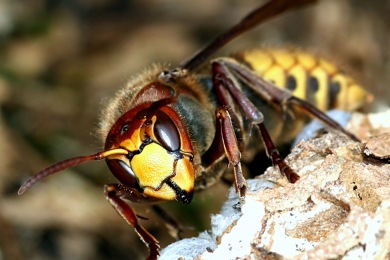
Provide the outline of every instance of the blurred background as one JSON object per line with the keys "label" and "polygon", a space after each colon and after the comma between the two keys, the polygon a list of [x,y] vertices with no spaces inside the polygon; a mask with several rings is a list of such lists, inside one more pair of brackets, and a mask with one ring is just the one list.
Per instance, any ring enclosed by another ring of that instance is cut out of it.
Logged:
{"label": "blurred background", "polygon": [[[140,1],[110,0],[36,0],[24,1],[0,0],[0,153],[0,259],[144,259],[148,250],[106,201],[102,191],[104,183],[115,182],[104,162],[94,162],[64,171],[38,184],[22,196],[17,196],[17,191],[23,180],[52,163],[74,156],[94,153],[102,149],[102,140],[97,140],[94,133],[99,121],[100,111],[113,95],[129,79],[151,64],[165,62],[175,66],[264,1],[247,0],[211,1],[148,0]],[[218,56],[242,49],[258,47],[296,47],[323,55],[342,67],[376,96],[373,110],[389,104],[390,56],[390,0],[325,0],[314,6],[282,16],[239,38],[224,48]],[[187,229],[184,236],[195,236],[197,232],[208,228],[209,215],[219,212],[221,202],[225,199],[227,188],[219,184],[217,188],[196,194],[193,204],[167,203],[162,206],[174,215]],[[148,219],[140,222],[160,240],[163,247],[173,242],[163,224],[147,207],[137,206],[137,213]]]}

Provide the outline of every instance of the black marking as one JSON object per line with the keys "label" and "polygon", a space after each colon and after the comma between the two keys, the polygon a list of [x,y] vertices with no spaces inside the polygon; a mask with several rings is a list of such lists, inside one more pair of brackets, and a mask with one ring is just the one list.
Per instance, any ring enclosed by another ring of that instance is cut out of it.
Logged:
{"label": "black marking", "polygon": [[308,81],[308,89],[309,93],[313,94],[317,92],[319,89],[319,83],[317,78],[313,76],[310,76],[310,77]]}
{"label": "black marking", "polygon": [[294,91],[295,90],[297,86],[297,82],[296,78],[292,75],[288,75],[287,79],[286,88],[291,91]]}
{"label": "black marking", "polygon": [[307,80],[306,97],[306,99],[309,103],[316,104],[318,103],[315,97],[315,93],[319,90],[319,83],[317,78],[313,76],[310,76]]}
{"label": "black marking", "polygon": [[329,96],[328,107],[329,109],[334,108],[337,106],[337,97],[341,90],[341,86],[340,82],[336,81],[331,81],[329,84]]}
{"label": "black marking", "polygon": [[193,192],[188,192],[184,190],[183,190],[174,182],[170,179],[168,179],[167,178],[166,183],[169,187],[173,189],[176,194],[176,200],[181,201],[186,204],[190,203],[193,197]]}
{"label": "black marking", "polygon": [[137,151],[129,151],[128,156],[127,154],[127,158],[131,161],[134,156],[140,154],[142,152],[146,145],[147,145],[153,142],[151,138],[147,137],[148,138],[145,138],[140,146]]}

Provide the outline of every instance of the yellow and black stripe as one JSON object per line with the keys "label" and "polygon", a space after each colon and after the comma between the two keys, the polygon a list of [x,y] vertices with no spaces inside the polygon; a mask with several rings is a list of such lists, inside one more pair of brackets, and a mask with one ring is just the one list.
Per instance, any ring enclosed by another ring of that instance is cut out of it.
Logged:
{"label": "yellow and black stripe", "polygon": [[336,108],[347,111],[352,111],[357,110],[363,107],[372,100],[372,96],[368,93],[348,75],[339,70],[335,65],[324,59],[295,49],[253,49],[236,54],[234,57],[241,62],[247,65],[260,76],[267,80],[273,82],[276,86],[290,90],[297,97],[307,100],[323,111]]}

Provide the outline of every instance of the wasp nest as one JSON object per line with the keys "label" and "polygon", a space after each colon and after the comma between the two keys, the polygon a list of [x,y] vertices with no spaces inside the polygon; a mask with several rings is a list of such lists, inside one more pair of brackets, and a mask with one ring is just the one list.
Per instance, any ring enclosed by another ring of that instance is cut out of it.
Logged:
{"label": "wasp nest", "polygon": [[348,127],[352,131],[363,141],[360,143],[352,141],[344,135],[334,132],[326,133],[319,137],[298,143],[287,158],[287,162],[297,171],[301,178],[296,184],[288,184],[280,175],[278,169],[270,168],[257,179],[248,181],[249,187],[244,203],[237,207],[238,200],[235,191],[231,190],[229,197],[220,214],[212,217],[212,230],[201,233],[198,238],[186,239],[173,244],[163,250],[161,259],[193,258],[198,259],[360,259],[389,259],[390,255],[390,128],[388,120],[390,112],[366,116],[359,114],[353,115]]}

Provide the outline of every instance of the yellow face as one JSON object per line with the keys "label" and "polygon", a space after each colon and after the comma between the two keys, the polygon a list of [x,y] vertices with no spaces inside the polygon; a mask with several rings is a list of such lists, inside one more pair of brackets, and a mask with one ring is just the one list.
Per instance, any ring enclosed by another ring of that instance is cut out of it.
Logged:
{"label": "yellow face", "polygon": [[129,151],[129,155],[115,155],[108,157],[108,160],[116,160],[127,175],[117,173],[113,170],[113,174],[124,184],[131,182],[122,178],[134,178],[140,190],[149,197],[164,200],[178,200],[189,203],[192,197],[195,178],[193,163],[192,164],[193,152],[186,149],[186,144],[190,143],[182,128],[178,125],[164,112],[158,111],[150,120],[142,119],[137,128],[132,125],[126,124],[122,126],[121,137],[110,149],[117,147],[123,148]]}
{"label": "yellow face", "polygon": [[134,172],[138,180],[139,185],[144,189],[144,194],[149,196],[166,200],[174,200],[177,196],[176,191],[165,182],[165,181],[169,179],[177,185],[180,189],[189,193],[192,191],[194,183],[194,176],[192,164],[189,157],[183,157],[180,159],[176,159],[174,155],[170,153],[162,146],[156,143],[152,143],[145,146],[143,150],[140,154],[134,156],[130,163],[130,165]]}

